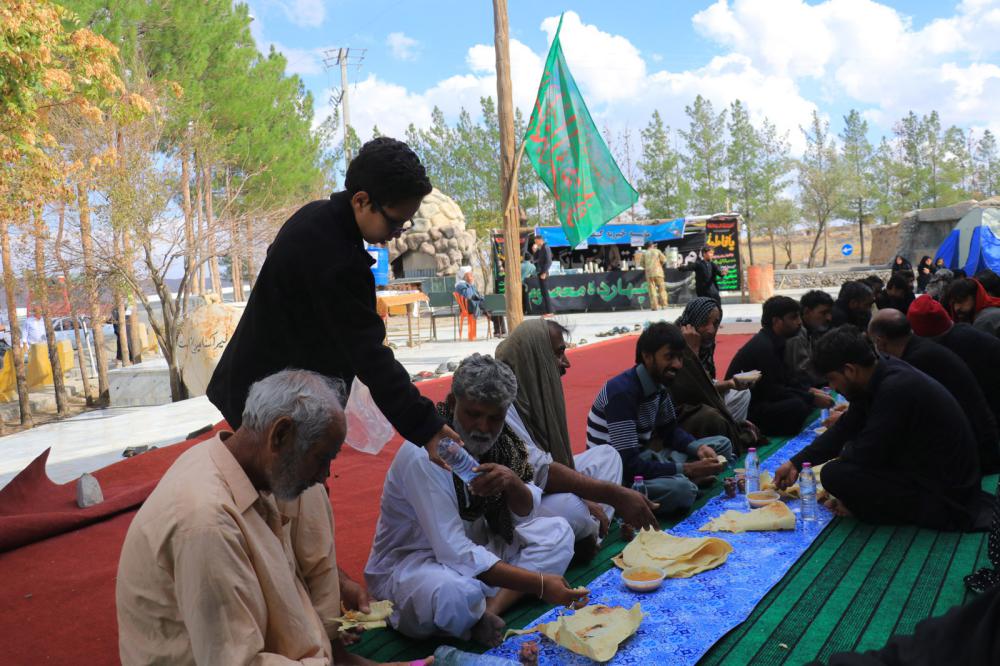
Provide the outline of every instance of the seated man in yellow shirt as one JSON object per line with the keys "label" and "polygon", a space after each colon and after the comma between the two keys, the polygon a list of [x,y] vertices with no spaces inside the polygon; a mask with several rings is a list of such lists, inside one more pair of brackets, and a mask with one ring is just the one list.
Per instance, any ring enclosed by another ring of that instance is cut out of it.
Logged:
{"label": "seated man in yellow shirt", "polygon": [[126,535],[115,585],[121,664],[307,664],[311,666],[373,663],[347,652],[337,633],[342,600],[347,608],[367,610],[368,599],[362,588],[339,570],[336,562],[331,504],[323,486],[347,433],[340,389],[329,379],[310,371],[284,370],[254,383],[249,391],[240,428],[194,446],[178,458],[137,513]]}

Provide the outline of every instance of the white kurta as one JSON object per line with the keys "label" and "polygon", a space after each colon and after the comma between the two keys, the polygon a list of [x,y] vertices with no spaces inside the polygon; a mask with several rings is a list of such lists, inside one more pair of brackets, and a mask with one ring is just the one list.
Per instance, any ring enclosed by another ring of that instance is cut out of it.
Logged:
{"label": "white kurta", "polygon": [[[593,536],[600,543],[598,521],[593,517],[582,499],[571,493],[545,493],[542,498],[538,515],[563,517],[573,530],[576,541]],[[590,478],[619,485],[622,481],[623,467],[620,455],[612,446],[596,446],[574,456],[575,470]],[[528,448],[529,461],[535,472],[534,482],[544,491],[547,485],[549,467],[553,461],[552,456],[536,445],[514,406],[511,405],[506,416],[506,423],[524,442]],[[601,504],[610,521],[614,512],[611,505]]]}
{"label": "white kurta", "polygon": [[491,533],[484,518],[469,522],[461,519],[452,475],[429,461],[425,449],[406,441],[397,454],[386,477],[374,543],[365,571],[366,582],[373,598],[392,600],[395,607],[389,623],[403,634],[419,639],[439,633],[467,639],[471,629],[484,614],[487,598],[495,595],[497,590],[475,578],[500,561],[532,571],[563,575],[573,555],[573,533],[564,519],[537,515],[542,490],[530,483],[534,509],[525,517],[513,515],[515,530],[513,542],[508,544],[500,537]]}

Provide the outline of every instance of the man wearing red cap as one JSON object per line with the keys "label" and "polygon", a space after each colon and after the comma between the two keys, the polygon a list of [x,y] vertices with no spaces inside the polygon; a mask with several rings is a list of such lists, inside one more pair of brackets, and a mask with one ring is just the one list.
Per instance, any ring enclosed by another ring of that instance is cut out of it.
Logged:
{"label": "man wearing red cap", "polygon": [[949,349],[962,359],[974,375],[998,423],[1000,423],[1000,371],[1000,339],[978,329],[967,323],[953,323],[947,312],[940,303],[929,295],[922,295],[915,300],[906,314],[914,334],[931,339]]}

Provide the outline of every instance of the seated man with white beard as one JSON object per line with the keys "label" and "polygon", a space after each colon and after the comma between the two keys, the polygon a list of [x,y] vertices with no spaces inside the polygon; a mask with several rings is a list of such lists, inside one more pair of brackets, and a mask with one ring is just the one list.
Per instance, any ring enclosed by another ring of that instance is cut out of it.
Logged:
{"label": "seated man with white beard", "polygon": [[445,420],[461,435],[467,451],[479,461],[476,478],[467,486],[461,479],[431,462],[425,449],[406,441],[395,457],[385,481],[375,539],[364,576],[373,595],[396,604],[389,623],[402,633],[417,639],[439,634],[475,640],[489,646],[500,644],[504,624],[499,615],[526,593],[553,604],[572,605],[586,596],[586,590],[571,590],[562,576],[573,555],[573,533],[564,518],[537,516],[542,491],[530,482],[533,476],[524,443],[504,427],[505,415],[516,394],[518,385],[511,369],[491,357],[474,354],[463,361],[453,377],[452,392],[438,408]]}

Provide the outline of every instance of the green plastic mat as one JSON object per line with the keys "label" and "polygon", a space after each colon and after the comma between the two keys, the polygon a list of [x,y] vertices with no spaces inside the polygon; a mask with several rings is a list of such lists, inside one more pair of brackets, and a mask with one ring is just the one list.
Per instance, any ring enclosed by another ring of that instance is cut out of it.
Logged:
{"label": "green plastic mat", "polygon": [[[815,660],[825,661],[835,652],[880,649],[893,634],[910,634],[918,621],[941,614],[969,599],[962,578],[987,562],[987,534],[941,532],[906,526],[871,526],[852,519],[836,519],[829,525],[808,550],[757,606],[749,618],[719,641],[698,664],[803,664]],[[991,492],[998,486],[996,474],[983,479],[983,488]]]}

